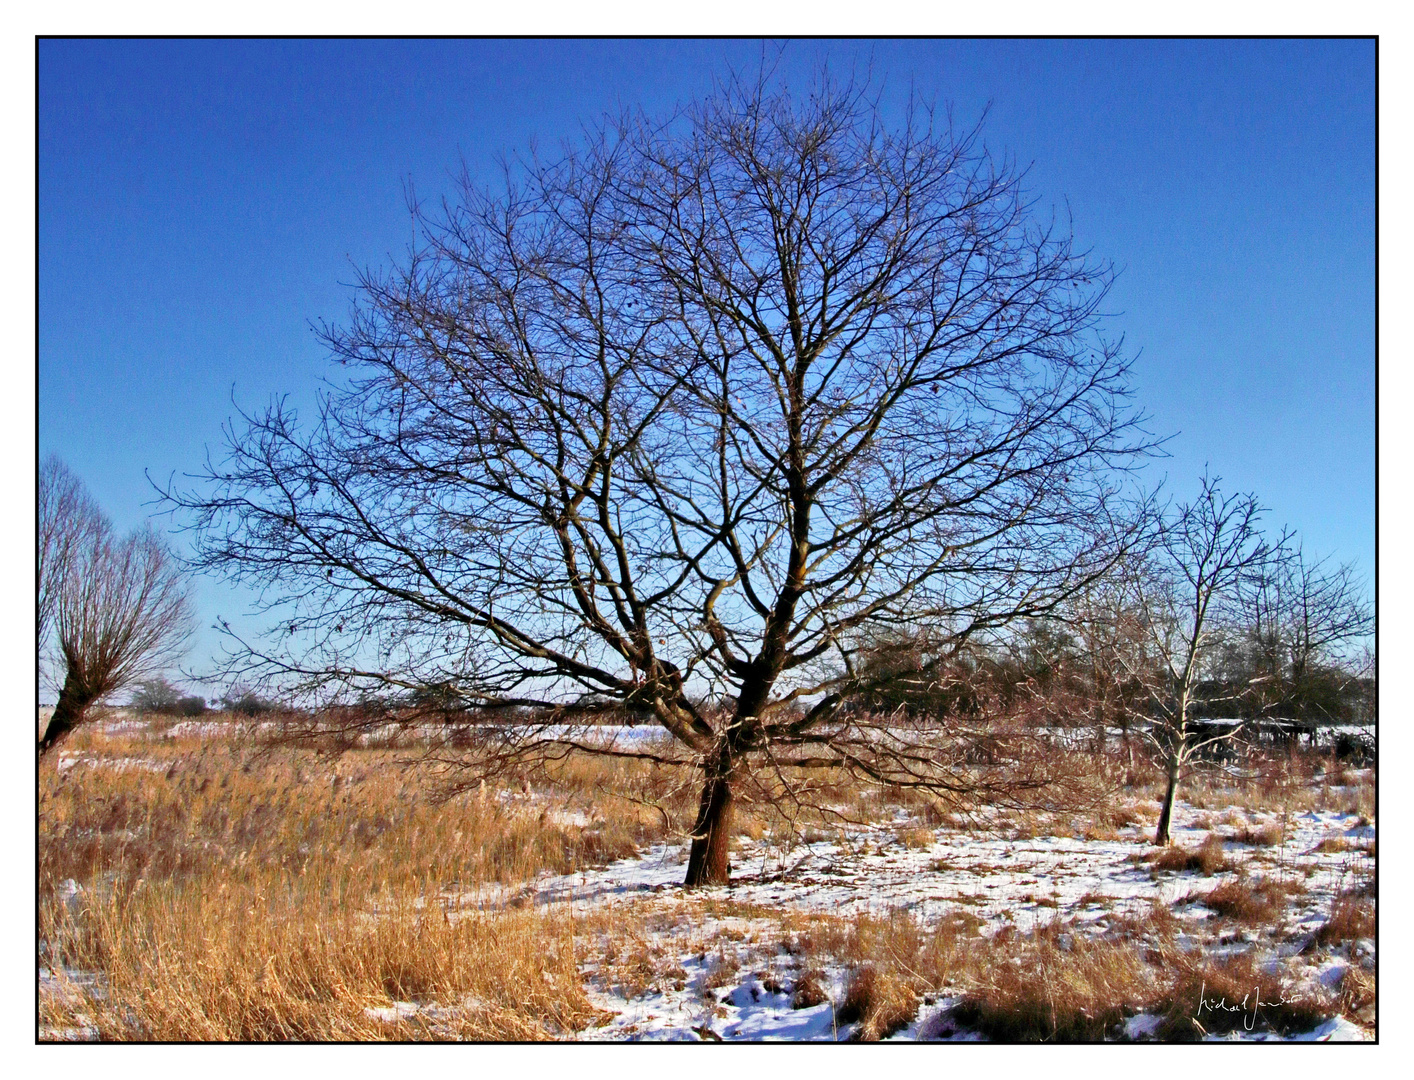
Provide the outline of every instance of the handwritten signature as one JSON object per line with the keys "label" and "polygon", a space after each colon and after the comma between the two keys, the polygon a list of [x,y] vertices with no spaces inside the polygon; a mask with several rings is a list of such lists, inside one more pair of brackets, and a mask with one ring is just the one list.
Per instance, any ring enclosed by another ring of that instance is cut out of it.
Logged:
{"label": "handwritten signature", "polygon": [[1200,997],[1196,1017],[1201,1017],[1205,1009],[1212,1012],[1242,1013],[1244,1029],[1249,1031],[1253,1030],[1260,1007],[1275,1007],[1286,1003],[1286,999],[1281,996],[1275,1001],[1262,1001],[1260,994],[1260,988],[1255,986],[1252,994],[1245,995],[1239,1004],[1228,1004],[1225,997],[1221,997],[1215,1001],[1206,997],[1206,981],[1200,983]]}

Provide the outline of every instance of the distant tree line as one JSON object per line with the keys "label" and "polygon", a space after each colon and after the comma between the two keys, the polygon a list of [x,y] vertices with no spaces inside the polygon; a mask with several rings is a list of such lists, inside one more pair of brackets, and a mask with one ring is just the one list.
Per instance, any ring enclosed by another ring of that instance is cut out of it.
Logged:
{"label": "distant tree line", "polygon": [[1354,567],[1309,557],[1286,530],[1273,539],[1258,528],[1263,509],[1251,494],[1224,495],[1216,478],[1203,477],[1199,496],[1190,503],[1153,512],[1145,527],[1147,539],[1109,571],[1041,617],[1017,623],[1004,635],[956,649],[945,635],[914,627],[868,640],[857,667],[864,677],[850,703],[857,709],[931,716],[940,721],[970,720],[985,714],[1021,716],[1046,725],[1093,728],[1099,746],[1115,728],[1132,754],[1131,735],[1155,748],[1169,781],[1155,840],[1166,843],[1174,798],[1185,766],[1200,750],[1242,736],[1244,724],[1216,727],[1205,720],[1245,721],[1249,733],[1272,729],[1268,721],[1297,721],[1299,727],[1374,722],[1373,611]]}

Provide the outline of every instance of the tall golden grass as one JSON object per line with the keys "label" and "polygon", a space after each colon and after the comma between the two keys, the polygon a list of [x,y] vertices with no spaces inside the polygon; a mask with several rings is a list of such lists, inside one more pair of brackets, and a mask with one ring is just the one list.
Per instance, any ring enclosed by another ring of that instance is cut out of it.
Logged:
{"label": "tall golden grass", "polygon": [[[666,827],[659,813],[629,801],[587,802],[592,787],[565,776],[570,802],[579,789],[588,825],[561,824],[543,807],[469,793],[444,802],[427,771],[404,769],[385,751],[329,756],[289,748],[262,751],[219,744],[159,744],[90,734],[39,776],[39,929],[52,967],[102,973],[101,994],[50,994],[39,1019],[47,1028],[95,1027],[102,1038],[166,1040],[553,1038],[577,1031],[596,1015],[583,994],[570,916],[476,907],[484,890],[630,855]],[[401,1019],[385,1010],[409,1000],[437,1006]]]}
{"label": "tall golden grass", "polygon": [[[529,799],[520,786],[446,796],[448,777],[387,748],[325,753],[309,748],[106,734],[84,730],[39,772],[39,961],[59,973],[41,996],[40,1025],[51,1034],[82,1028],[114,1040],[547,1039],[571,1037],[600,1017],[587,994],[580,965],[592,959],[601,978],[628,996],[683,986],[677,957],[621,911],[534,910],[509,902],[541,872],[566,873],[622,858],[690,827],[696,794],[676,776],[640,762],[574,756],[544,765]],[[927,928],[905,915],[845,919],[790,911],[742,911],[728,899],[703,898],[700,911],[773,922],[769,952],[791,956],[803,1004],[824,994],[819,972],[842,963],[852,974],[836,1007],[859,1039],[883,1038],[912,1021],[923,1000],[944,992],[961,998],[954,1018],[999,1039],[1080,1040],[1112,1037],[1124,1017],[1140,1009],[1161,1013],[1167,1038],[1198,1035],[1187,1019],[1203,986],[1237,988],[1252,971],[1205,966],[1173,948],[1174,916],[1165,906],[1116,939],[1059,944],[1058,932],[983,937],[980,921],[961,910]],[[1143,775],[1125,804],[1085,815],[1014,810],[970,818],[966,806],[945,811],[918,794],[869,788],[841,773],[815,777],[813,794],[834,811],[772,810],[769,785],[743,791],[736,824],[746,837],[836,836],[844,818],[886,820],[903,805],[923,824],[899,833],[900,842],[925,848],[936,826],[1086,836],[1135,823],[1134,800],[1157,793],[1159,777]],[[1194,798],[1247,825],[1233,805],[1264,809],[1373,803],[1370,774],[1350,774],[1341,794],[1324,795],[1303,758],[1267,760],[1241,780],[1214,773],[1189,782]],[[1373,903],[1352,891],[1334,911],[1321,942],[1373,934]],[[1155,868],[1221,870],[1223,845],[1216,833],[1199,850],[1158,852]],[[1290,994],[1292,1007],[1272,1020],[1287,1029],[1330,1007],[1263,976],[1263,996]],[[1374,980],[1355,968],[1339,1005],[1349,1012],[1373,1008]],[[718,947],[722,986],[738,975],[737,952]],[[66,984],[64,971],[98,973],[98,983]],[[1207,897],[1217,903],[1251,899],[1234,887]]]}

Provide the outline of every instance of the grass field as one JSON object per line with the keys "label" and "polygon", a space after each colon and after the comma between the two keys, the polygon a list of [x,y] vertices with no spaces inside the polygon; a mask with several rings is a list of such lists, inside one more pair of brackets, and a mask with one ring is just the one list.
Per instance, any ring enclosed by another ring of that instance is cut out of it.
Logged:
{"label": "grass field", "polygon": [[745,792],[737,817],[732,888],[679,889],[696,790],[680,776],[642,763],[573,756],[542,771],[446,797],[445,774],[405,750],[265,746],[206,726],[200,736],[118,719],[88,727],[39,768],[39,1037],[119,1040],[956,1038],[1010,1040],[1190,1039],[1217,1036],[1358,1038],[1373,1033],[1376,999],[1374,774],[1301,751],[1248,762],[1238,775],[1214,769],[1187,783],[1171,849],[1149,847],[1160,778],[1101,755],[1091,760],[1102,805],[1069,811],[1011,811],[976,803],[950,806],[829,776],[811,806],[783,814]]}

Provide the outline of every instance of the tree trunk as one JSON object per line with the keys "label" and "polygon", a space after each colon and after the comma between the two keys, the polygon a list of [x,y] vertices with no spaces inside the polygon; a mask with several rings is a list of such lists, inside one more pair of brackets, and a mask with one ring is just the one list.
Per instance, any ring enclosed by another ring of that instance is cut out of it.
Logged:
{"label": "tree trunk", "polygon": [[1180,739],[1169,752],[1166,792],[1154,840],[1154,845],[1163,846],[1169,844],[1172,812],[1178,783],[1180,760],[1183,745]]}
{"label": "tree trunk", "polygon": [[41,760],[47,752],[72,730],[83,722],[86,710],[92,702],[92,698],[86,697],[75,684],[73,677],[68,676],[61,691],[55,709],[38,744],[38,755]]}
{"label": "tree trunk", "polygon": [[689,887],[729,883],[729,847],[733,798],[731,788],[733,754],[724,739],[707,768],[697,821],[695,825],[684,886]]}

